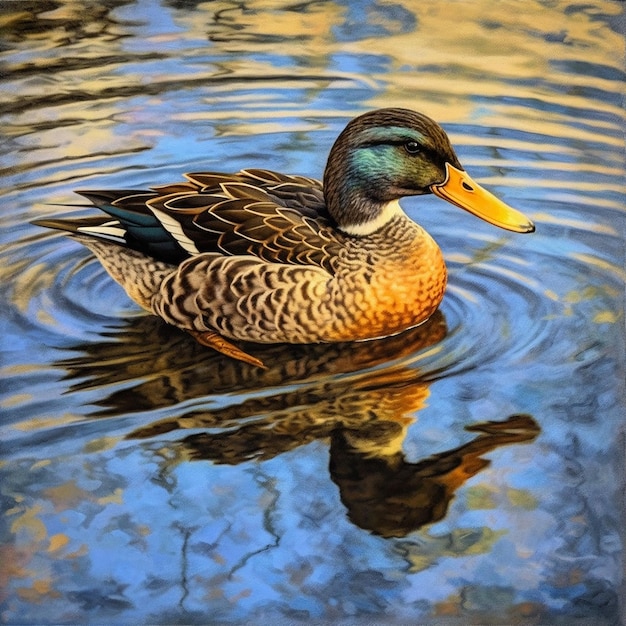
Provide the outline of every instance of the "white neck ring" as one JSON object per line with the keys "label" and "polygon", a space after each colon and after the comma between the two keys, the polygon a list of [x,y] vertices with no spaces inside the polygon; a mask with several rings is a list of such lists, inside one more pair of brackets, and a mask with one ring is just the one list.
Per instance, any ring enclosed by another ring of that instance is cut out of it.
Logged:
{"label": "white neck ring", "polygon": [[370,235],[384,226],[396,216],[405,214],[398,201],[399,200],[393,200],[383,206],[378,216],[364,223],[341,226],[340,229],[348,235],[359,236],[365,236]]}

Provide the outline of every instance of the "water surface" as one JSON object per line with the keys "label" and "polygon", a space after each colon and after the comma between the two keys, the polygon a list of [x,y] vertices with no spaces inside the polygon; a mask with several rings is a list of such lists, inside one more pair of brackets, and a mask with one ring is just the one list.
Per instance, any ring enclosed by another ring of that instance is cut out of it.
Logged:
{"label": "water surface", "polygon": [[[321,2],[101,2],[89,8],[70,0],[3,4],[1,60],[3,64],[1,172],[2,407],[0,619],[9,624],[78,623],[494,623],[617,624],[623,614],[624,514],[624,220],[623,3],[608,1]],[[451,283],[440,311],[427,324],[397,337],[356,345],[252,348],[270,367],[265,371],[225,359],[136,308],[84,247],[64,237],[29,224],[36,217],[89,214],[72,190],[93,187],[135,188],[179,180],[182,172],[263,167],[320,178],[331,143],[351,116],[381,106],[405,106],[423,111],[443,123],[471,175],[536,221],[538,232],[524,237],[496,229],[434,198],[406,199],[404,209],[437,239],[447,259]]]}

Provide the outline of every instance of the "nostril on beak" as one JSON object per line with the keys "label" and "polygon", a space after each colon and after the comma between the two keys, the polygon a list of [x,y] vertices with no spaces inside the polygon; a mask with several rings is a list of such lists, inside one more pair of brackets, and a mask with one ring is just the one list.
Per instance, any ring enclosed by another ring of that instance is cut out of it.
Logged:
{"label": "nostril on beak", "polygon": [[463,188],[468,191],[474,191],[473,187],[466,182],[464,180],[462,183]]}

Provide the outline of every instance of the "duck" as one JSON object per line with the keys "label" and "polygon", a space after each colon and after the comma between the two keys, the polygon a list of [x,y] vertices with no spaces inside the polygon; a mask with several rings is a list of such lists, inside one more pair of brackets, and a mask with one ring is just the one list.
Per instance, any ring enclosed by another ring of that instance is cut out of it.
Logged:
{"label": "duck", "polygon": [[444,296],[448,274],[442,252],[432,237],[403,211],[399,202],[404,197],[432,194],[498,227],[521,234],[535,231],[533,222],[474,181],[464,170],[443,127],[425,114],[404,108],[383,108],[363,113],[350,121],[331,147],[322,180],[250,167],[233,174],[209,171],[183,174],[183,181],[141,189],[89,190],[77,191],[102,213],[82,218],[52,218],[35,220],[36,225],[61,230],[88,248],[137,305],[194,337],[198,343],[253,366],[264,367],[264,363],[242,347],[240,343],[301,344],[363,341],[395,335],[421,324],[433,316]]}

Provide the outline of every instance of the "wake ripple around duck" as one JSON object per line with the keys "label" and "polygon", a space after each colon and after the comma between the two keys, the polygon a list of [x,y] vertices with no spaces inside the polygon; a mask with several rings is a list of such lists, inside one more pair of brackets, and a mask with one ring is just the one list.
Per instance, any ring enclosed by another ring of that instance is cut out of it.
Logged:
{"label": "wake ripple around duck", "polygon": [[536,282],[525,277],[520,271],[494,261],[481,263],[470,267],[459,266],[451,268],[449,286],[442,307],[448,327],[448,334],[444,341],[443,349],[434,362],[423,367],[437,377],[454,374],[478,367],[486,367],[504,357],[511,359],[521,359],[526,355],[541,349],[548,342],[550,330],[545,320],[551,315],[551,301],[546,298]]}
{"label": "wake ripple around duck", "polygon": [[51,236],[45,233],[29,244],[30,253],[38,261],[23,270],[18,263],[3,270],[12,276],[7,299],[13,303],[11,322],[31,338],[50,347],[61,347],[94,337],[94,325],[104,330],[119,326],[128,318],[140,314],[135,306],[107,274],[93,256],[81,246],[68,240],[65,236]]}
{"label": "wake ripple around duck", "polygon": [[[452,234],[441,243],[443,249],[471,251],[471,256],[464,252],[448,254],[449,279],[447,292],[440,308],[445,316],[448,332],[435,355],[416,355],[415,364],[428,378],[441,378],[473,369],[540,361],[545,364],[560,366],[594,340],[588,329],[589,325],[611,324],[619,320],[620,313],[615,309],[615,296],[623,291],[624,270],[611,260],[611,250],[622,243],[618,230],[555,219],[553,224],[539,224],[538,232],[523,239],[507,235],[501,240],[485,238],[483,246],[475,246],[477,238],[463,236],[464,241]],[[558,230],[569,229],[568,242]]]}
{"label": "wake ripple around duck", "polygon": [[[469,238],[465,231],[456,230],[435,234],[446,254],[449,273],[448,289],[441,307],[447,328],[446,336],[433,346],[420,347],[395,359],[391,348],[387,366],[402,364],[416,368],[425,379],[436,379],[503,362],[518,362],[541,355],[543,359],[562,358],[554,343],[561,327],[558,322],[567,306],[567,291],[581,290],[581,284],[609,285],[613,279],[615,289],[619,289],[624,273],[616,267],[614,272],[601,261],[594,264],[593,258],[582,245],[565,253],[549,244],[555,225],[541,225],[541,232],[528,236],[506,235],[498,238],[480,232]],[[48,346],[63,349],[84,342],[98,342],[104,337],[114,336],[133,318],[144,315],[85,248],[61,235],[43,233],[30,241],[15,245],[26,245],[37,262],[25,268],[13,267],[14,278],[7,300],[14,303],[12,320],[20,329],[23,336]],[[586,311],[581,319],[588,319],[602,312],[598,309]],[[544,273],[539,273],[536,268],[548,268],[557,285]],[[596,306],[602,307],[602,299],[595,298]],[[374,368],[386,367],[378,361]]]}

